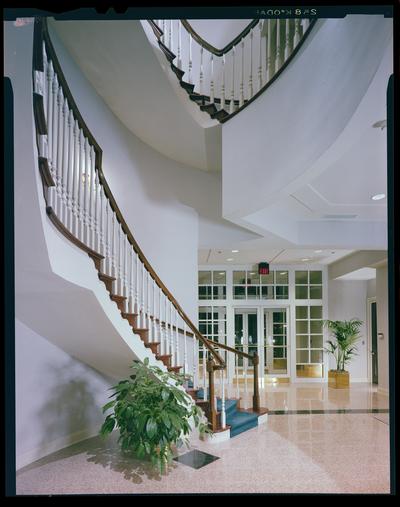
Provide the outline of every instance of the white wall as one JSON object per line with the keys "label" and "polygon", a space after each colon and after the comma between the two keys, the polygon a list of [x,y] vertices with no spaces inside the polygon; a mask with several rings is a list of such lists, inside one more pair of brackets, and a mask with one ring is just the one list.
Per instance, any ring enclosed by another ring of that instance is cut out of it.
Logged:
{"label": "white wall", "polygon": [[376,268],[376,289],[377,311],[377,333],[383,333],[383,337],[381,340],[378,335],[378,389],[383,393],[388,394],[389,390],[389,366],[388,359],[389,353],[388,340],[389,336],[388,321],[388,270],[387,266]]}
{"label": "white wall", "polygon": [[[362,320],[363,324],[360,329],[361,338],[357,346],[357,354],[346,368],[350,373],[351,381],[368,381],[368,359],[367,314],[367,281],[345,280],[329,280],[328,285],[328,312],[330,320],[348,320],[355,318]],[[330,357],[330,365],[332,369],[335,365],[334,358]]]}
{"label": "white wall", "polygon": [[98,433],[104,419],[100,407],[107,402],[109,394],[108,388],[113,384],[112,380],[68,355],[36,333],[20,321],[16,320],[15,334],[16,360],[16,455],[17,469],[51,452]]}

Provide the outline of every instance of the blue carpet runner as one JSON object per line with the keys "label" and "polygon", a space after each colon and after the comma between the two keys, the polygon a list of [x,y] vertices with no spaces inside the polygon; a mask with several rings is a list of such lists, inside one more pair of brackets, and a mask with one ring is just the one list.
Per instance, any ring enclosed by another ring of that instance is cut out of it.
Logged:
{"label": "blue carpet runner", "polygon": [[[243,432],[258,426],[258,415],[256,414],[244,412],[239,411],[237,407],[238,400],[234,399],[228,399],[225,401],[226,423],[227,425],[231,426],[230,433],[231,438]],[[204,394],[204,390],[200,388],[197,394],[198,399],[203,399]],[[217,400],[217,410],[220,411],[222,410],[222,402],[219,397]]]}

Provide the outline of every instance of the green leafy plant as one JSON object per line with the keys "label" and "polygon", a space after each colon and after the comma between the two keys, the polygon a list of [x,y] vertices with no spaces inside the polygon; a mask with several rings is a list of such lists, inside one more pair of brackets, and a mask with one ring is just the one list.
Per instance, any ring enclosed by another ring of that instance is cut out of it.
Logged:
{"label": "green leafy plant", "polygon": [[336,371],[345,371],[345,366],[357,352],[356,344],[359,340],[361,338],[359,330],[363,323],[362,321],[355,318],[348,321],[338,321],[328,320],[324,321],[324,325],[328,328],[334,338],[334,341],[330,340],[327,341],[328,346],[324,349],[333,355],[336,361]]}
{"label": "green leafy plant", "polygon": [[173,457],[173,446],[189,445],[188,436],[191,430],[189,419],[193,418],[194,425],[199,429],[200,433],[212,433],[204,421],[204,414],[200,408],[193,403],[193,399],[178,387],[182,385],[185,379],[183,375],[166,373],[156,366],[149,366],[149,361],[146,357],[144,362],[134,361],[132,366],[133,374],[127,379],[122,380],[116,385],[111,388],[114,392],[110,397],[115,398],[103,406],[103,414],[112,408],[112,413],[108,414],[99,433],[104,437],[112,432],[115,427],[119,429],[120,435],[118,440],[123,451],[134,452],[138,458],[149,457],[154,466],[158,467],[160,473],[166,470]]}

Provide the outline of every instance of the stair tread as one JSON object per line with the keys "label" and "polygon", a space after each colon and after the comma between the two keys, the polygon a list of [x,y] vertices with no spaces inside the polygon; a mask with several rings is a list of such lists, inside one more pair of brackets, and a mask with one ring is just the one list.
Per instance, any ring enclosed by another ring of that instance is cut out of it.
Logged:
{"label": "stair tread", "polygon": [[110,294],[111,299],[112,298],[119,299],[123,300],[121,299],[127,299],[127,297],[126,296],[122,296],[117,294]]}
{"label": "stair tread", "polygon": [[121,312],[121,314],[123,317],[128,316],[132,316],[134,317],[138,315],[137,313],[123,312]]}
{"label": "stair tread", "polygon": [[112,281],[115,281],[116,279],[116,278],[111,276],[104,273],[99,272],[98,275],[98,276],[100,279],[104,279]]}

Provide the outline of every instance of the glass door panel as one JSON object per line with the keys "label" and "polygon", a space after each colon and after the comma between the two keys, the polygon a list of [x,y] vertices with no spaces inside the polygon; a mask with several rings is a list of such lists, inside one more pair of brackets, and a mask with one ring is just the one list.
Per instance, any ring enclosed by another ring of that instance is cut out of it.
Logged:
{"label": "glass door panel", "polygon": [[[258,327],[257,310],[253,309],[235,309],[235,349],[251,355],[258,351]],[[238,355],[237,360],[237,371],[235,371],[235,375],[237,374],[241,377],[246,376],[246,377],[253,374],[253,368],[252,361]]]}
{"label": "glass door panel", "polygon": [[287,374],[287,312],[285,307],[280,309],[264,309],[264,374]]}

